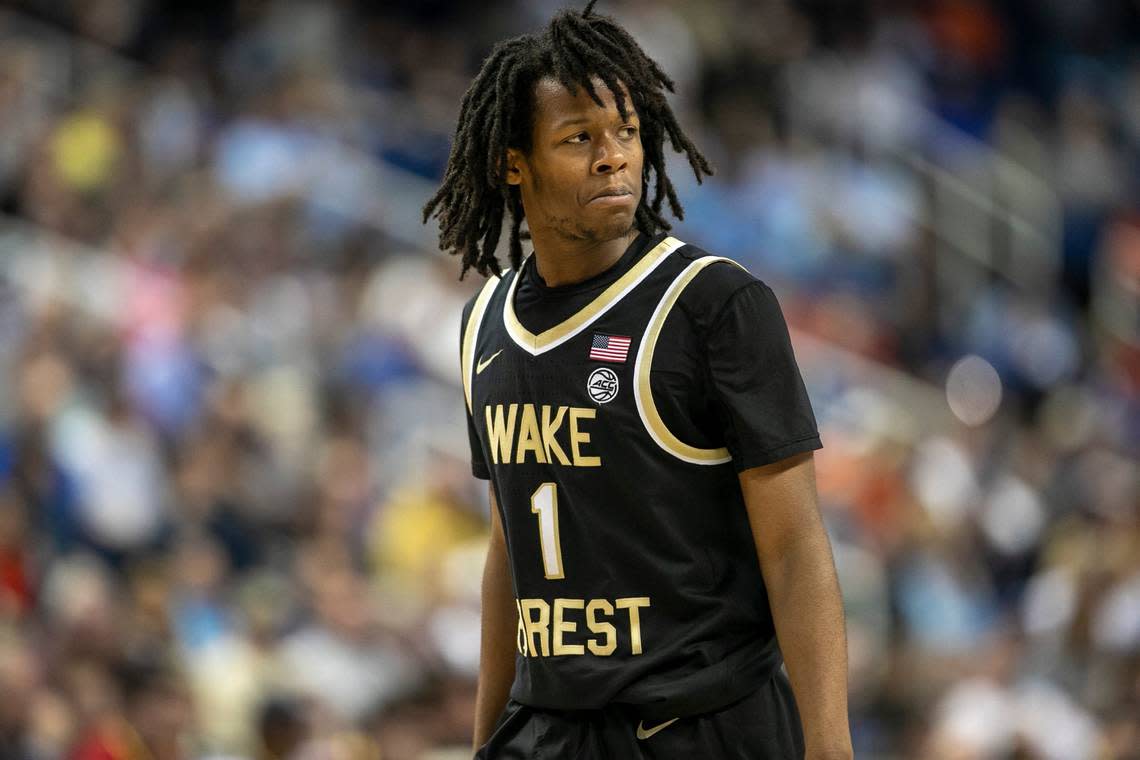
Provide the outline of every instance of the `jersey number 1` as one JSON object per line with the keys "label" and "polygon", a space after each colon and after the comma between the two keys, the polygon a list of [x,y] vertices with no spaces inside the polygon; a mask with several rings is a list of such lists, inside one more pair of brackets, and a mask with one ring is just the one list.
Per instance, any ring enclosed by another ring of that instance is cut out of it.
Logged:
{"label": "jersey number 1", "polygon": [[551,481],[540,485],[531,497],[531,511],[538,516],[541,549],[546,579],[560,579],[564,577],[558,525],[558,512],[556,484]]}

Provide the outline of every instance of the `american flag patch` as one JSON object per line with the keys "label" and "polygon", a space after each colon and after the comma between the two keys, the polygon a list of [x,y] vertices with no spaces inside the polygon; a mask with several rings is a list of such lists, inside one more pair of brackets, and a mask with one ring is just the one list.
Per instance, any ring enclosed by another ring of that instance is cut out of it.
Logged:
{"label": "american flag patch", "polygon": [[599,334],[594,334],[589,355],[589,359],[618,363],[622,363],[626,361],[631,341],[631,337]]}

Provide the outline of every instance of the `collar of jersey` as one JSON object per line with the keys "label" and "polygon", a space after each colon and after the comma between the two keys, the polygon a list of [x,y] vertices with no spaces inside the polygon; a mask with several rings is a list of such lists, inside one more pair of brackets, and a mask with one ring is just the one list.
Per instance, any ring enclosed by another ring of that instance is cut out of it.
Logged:
{"label": "collar of jersey", "polygon": [[514,299],[516,287],[523,274],[522,270],[533,256],[527,258],[511,280],[504,304],[504,324],[509,335],[518,346],[532,355],[536,356],[554,348],[577,335],[604,314],[642,281],[674,251],[685,244],[669,235],[656,245],[625,273],[612,283],[588,304],[567,319],[537,335],[527,330],[518,319],[514,310]]}

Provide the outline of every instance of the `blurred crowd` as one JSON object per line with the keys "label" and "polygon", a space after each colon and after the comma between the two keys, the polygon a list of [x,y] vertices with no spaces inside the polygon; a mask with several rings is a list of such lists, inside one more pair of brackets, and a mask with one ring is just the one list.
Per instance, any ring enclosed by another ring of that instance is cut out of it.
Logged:
{"label": "blurred crowd", "polygon": [[[467,758],[478,652],[479,586],[487,523],[485,485],[470,476],[457,364],[459,309],[480,284],[439,253],[417,214],[444,168],[461,95],[494,41],[540,27],[562,2],[232,0],[228,2],[25,0],[0,5],[0,759],[117,760],[195,758]],[[679,119],[719,172],[702,187],[674,168],[687,214],[678,236],[746,264],[779,294],[822,428],[818,483],[847,605],[853,728],[857,757],[963,760],[1140,758],[1140,6],[1128,0],[706,0],[602,0],[676,81]]]}

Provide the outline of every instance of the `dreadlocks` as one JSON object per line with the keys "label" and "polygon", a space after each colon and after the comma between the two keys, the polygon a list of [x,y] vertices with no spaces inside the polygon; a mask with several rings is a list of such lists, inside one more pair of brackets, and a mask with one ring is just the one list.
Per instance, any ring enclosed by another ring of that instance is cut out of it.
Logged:
{"label": "dreadlocks", "polygon": [[[683,209],[665,169],[664,139],[667,134],[675,152],[684,152],[699,182],[713,171],[705,158],[681,130],[663,92],[674,92],[674,83],[613,18],[591,13],[596,0],[591,0],[583,12],[561,11],[541,34],[520,36],[495,45],[462,100],[455,138],[441,187],[423,208],[424,223],[434,215],[440,219],[440,248],[462,256],[461,279],[471,267],[485,276],[502,272],[494,253],[502,230],[504,212],[511,216],[509,262],[516,270],[522,262],[521,229],[524,213],[519,190],[506,183],[506,148],[513,147],[529,154],[531,147],[536,82],[548,76],[556,79],[574,95],[582,86],[599,107],[604,107],[592,81],[595,76],[613,93],[622,119],[629,118],[624,86],[642,123],[641,135],[645,159],[642,178],[643,194],[635,215],[635,226],[647,235],[672,228],[660,213],[666,198],[673,216],[683,219]],[[653,199],[646,202],[652,172],[656,178]]]}

